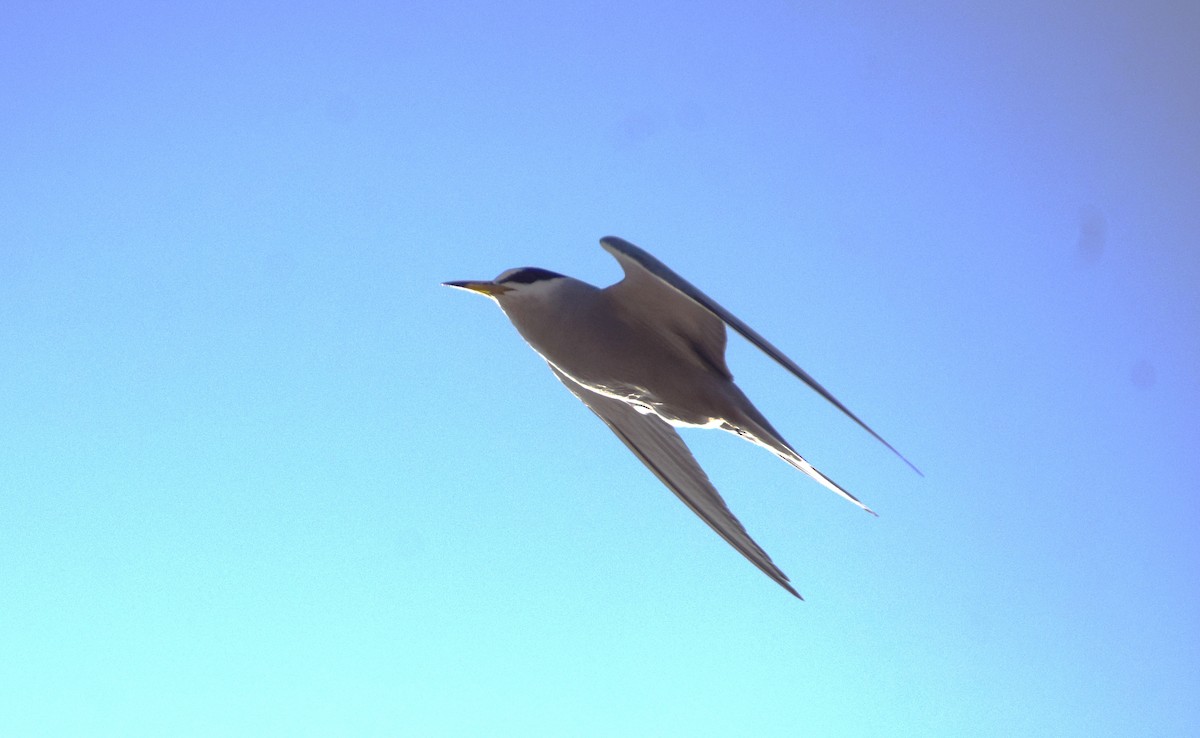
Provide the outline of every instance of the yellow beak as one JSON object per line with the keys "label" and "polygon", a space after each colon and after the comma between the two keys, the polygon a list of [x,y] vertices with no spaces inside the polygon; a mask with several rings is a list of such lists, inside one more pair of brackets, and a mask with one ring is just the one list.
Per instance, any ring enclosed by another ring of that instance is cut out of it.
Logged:
{"label": "yellow beak", "polygon": [[452,281],[441,283],[445,286],[475,292],[490,297],[495,297],[501,295],[510,290],[508,287],[491,281]]}

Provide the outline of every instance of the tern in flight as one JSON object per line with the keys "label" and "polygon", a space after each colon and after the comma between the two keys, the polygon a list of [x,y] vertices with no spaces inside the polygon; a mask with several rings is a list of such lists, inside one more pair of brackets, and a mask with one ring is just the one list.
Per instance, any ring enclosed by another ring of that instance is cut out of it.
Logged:
{"label": "tern in flight", "polygon": [[481,294],[495,300],[527,343],[548,363],[554,374],[618,436],[621,440],[678,498],[742,555],[788,592],[803,599],[732,513],[673,427],[721,428],[763,447],[831,490],[874,515],[865,504],[815,468],[790,446],[736,385],[725,359],[726,325],[735,330],[817,392],[913,468],[920,471],[800,367],[758,333],[644,250],[622,239],[609,236],[599,242],[622,266],[625,279],[604,289],[539,267],[508,269],[492,281],[452,281],[443,284]]}

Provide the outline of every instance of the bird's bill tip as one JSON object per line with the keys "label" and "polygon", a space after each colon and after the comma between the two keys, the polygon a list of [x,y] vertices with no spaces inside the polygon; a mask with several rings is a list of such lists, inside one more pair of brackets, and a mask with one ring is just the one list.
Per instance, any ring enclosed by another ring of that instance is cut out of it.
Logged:
{"label": "bird's bill tip", "polygon": [[441,285],[477,293],[490,297],[495,297],[508,291],[509,288],[495,282],[487,281],[464,280],[462,281],[453,281],[443,282]]}

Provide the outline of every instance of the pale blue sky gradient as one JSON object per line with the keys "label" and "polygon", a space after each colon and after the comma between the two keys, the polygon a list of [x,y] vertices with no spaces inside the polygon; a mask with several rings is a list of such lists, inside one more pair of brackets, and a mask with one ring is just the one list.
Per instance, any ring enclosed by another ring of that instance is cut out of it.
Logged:
{"label": "pale blue sky gradient", "polygon": [[[1194,735],[1200,732],[1200,164],[1200,7],[1193,3],[845,3],[829,9],[793,3],[310,3],[302,5],[5,2],[0,17],[0,734],[10,736],[585,735]],[[732,338],[729,362],[746,392],[799,451],[881,513],[870,518],[759,449],[717,432],[684,434],[737,515],[809,600],[798,603],[754,569],[673,498],[546,369],[492,304],[437,285],[533,264],[605,285],[621,275],[596,239],[611,232],[644,247],[771,339],[926,472],[924,480],[765,357]]]}

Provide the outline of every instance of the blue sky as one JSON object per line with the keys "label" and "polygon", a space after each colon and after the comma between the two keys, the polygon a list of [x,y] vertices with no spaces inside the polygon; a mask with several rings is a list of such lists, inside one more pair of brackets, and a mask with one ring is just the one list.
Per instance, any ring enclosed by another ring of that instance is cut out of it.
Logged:
{"label": "blue sky", "polygon": [[[1190,735],[1200,731],[1200,422],[1200,92],[1195,3],[1088,6],[1066,3],[799,4],[531,3],[194,4],[8,2],[0,11],[0,727],[4,735]],[[533,264],[606,285],[621,274],[596,239],[611,232],[643,246],[779,345],[927,473],[923,480],[764,356],[732,338],[729,361],[743,388],[799,451],[881,513],[873,520],[752,445],[712,431],[684,434],[733,510],[808,599],[798,603],[755,570],[674,499],[550,374],[492,305],[437,285]]]}

